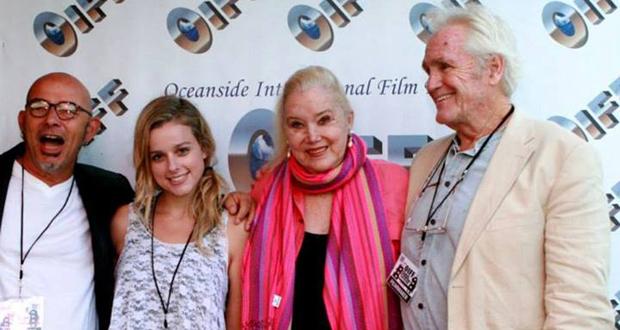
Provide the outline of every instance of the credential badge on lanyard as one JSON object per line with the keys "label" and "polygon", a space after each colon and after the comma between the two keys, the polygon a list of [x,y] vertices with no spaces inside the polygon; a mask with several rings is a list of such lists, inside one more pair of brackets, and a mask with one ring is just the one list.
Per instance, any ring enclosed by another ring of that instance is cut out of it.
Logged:
{"label": "credential badge on lanyard", "polygon": [[43,330],[44,310],[44,298],[41,296],[34,296],[36,297],[19,298],[0,301],[0,330]]}
{"label": "credential badge on lanyard", "polygon": [[396,264],[388,277],[387,284],[405,303],[409,303],[415,292],[417,287],[418,277],[418,269],[405,255],[401,253]]}

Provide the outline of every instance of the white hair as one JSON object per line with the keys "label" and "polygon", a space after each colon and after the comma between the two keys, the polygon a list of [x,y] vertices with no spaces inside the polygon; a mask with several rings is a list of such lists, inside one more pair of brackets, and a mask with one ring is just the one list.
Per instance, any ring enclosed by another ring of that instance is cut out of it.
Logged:
{"label": "white hair", "polygon": [[431,34],[434,34],[446,26],[457,24],[464,24],[470,31],[465,46],[467,52],[477,57],[481,64],[487,59],[489,55],[497,55],[502,57],[505,65],[504,72],[501,83],[502,90],[506,96],[511,96],[517,87],[517,82],[519,74],[519,60],[514,36],[507,23],[481,5],[469,5],[464,8],[458,7],[453,7],[448,9],[433,11],[429,16],[429,25]]}

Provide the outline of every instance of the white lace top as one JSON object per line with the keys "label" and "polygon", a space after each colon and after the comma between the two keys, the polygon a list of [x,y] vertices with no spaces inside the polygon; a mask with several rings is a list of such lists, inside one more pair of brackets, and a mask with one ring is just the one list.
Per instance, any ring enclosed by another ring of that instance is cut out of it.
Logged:
{"label": "white lace top", "polygon": [[[174,281],[167,319],[169,329],[225,329],[225,321],[224,314],[228,283],[227,271],[228,267],[228,243],[226,237],[226,213],[224,213],[222,224],[204,237],[204,244],[209,252],[206,256],[200,252],[194,243],[189,244]],[[116,267],[116,284],[110,329],[163,329],[164,313],[154,283],[151,267],[151,235],[141,221],[132,204],[129,209],[128,227],[124,247]],[[185,243],[175,244],[161,242],[155,238],[154,242],[155,258],[155,272],[164,303],[167,302],[170,282]]]}

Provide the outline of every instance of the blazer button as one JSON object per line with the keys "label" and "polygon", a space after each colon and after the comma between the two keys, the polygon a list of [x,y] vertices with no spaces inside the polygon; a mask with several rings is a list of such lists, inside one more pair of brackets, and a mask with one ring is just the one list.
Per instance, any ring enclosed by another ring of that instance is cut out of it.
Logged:
{"label": "blazer button", "polygon": [[423,309],[424,307],[422,303],[419,303],[418,306],[419,309]]}

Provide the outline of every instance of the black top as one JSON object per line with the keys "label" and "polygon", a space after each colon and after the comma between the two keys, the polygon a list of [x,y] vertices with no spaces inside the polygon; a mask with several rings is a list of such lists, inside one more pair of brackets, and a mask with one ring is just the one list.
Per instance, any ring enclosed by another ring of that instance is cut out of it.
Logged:
{"label": "black top", "polygon": [[315,330],[326,329],[331,329],[329,323],[322,295],[324,283],[324,273],[327,247],[328,235],[314,234],[305,232],[303,242],[296,263],[293,311],[292,329],[311,329]]}

